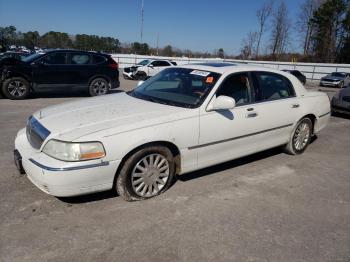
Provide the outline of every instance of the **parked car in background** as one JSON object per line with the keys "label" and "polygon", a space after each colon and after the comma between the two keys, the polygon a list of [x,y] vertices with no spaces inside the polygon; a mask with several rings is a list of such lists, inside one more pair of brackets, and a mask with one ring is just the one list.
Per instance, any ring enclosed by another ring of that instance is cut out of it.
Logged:
{"label": "parked car in background", "polygon": [[133,66],[124,68],[123,73],[124,78],[127,79],[145,80],[150,77],[153,76],[162,70],[169,67],[176,66],[176,62],[168,60],[158,60],[146,59]]}
{"label": "parked car in background", "polygon": [[7,51],[7,52],[1,54],[0,56],[0,60],[7,58],[12,58],[20,60],[22,60],[26,57],[30,55],[30,53],[24,52]]}
{"label": "parked car in background", "polygon": [[103,95],[108,93],[110,89],[119,88],[119,77],[118,64],[112,59],[110,55],[99,53],[70,50],[54,50],[39,54],[34,54],[25,58],[20,62],[16,60],[9,61],[1,70],[2,94],[9,99],[24,99],[32,92],[50,90],[54,88],[67,91],[73,88],[82,88],[88,91],[91,96]]}
{"label": "parked car in background", "polygon": [[333,97],[331,102],[332,110],[333,113],[340,113],[350,115],[350,86],[348,86],[348,87],[338,91]]}
{"label": "parked car in background", "polygon": [[87,99],[49,107],[34,113],[28,120],[27,127],[18,132],[15,142],[15,163],[21,172],[25,172],[30,180],[44,192],[57,196],[72,196],[107,190],[114,188],[125,200],[138,200],[150,198],[164,192],[172,183],[175,176],[282,145],[286,152],[296,155],[304,152],[313,136],[325,127],[330,117],[330,103],[327,95],[322,92],[308,92],[298,80],[289,74],[272,69],[223,63],[191,64],[181,67],[169,67],[143,83],[131,92]]}
{"label": "parked car in background", "polygon": [[350,82],[350,73],[340,72],[334,72],[320,79],[320,86],[326,86],[337,87],[342,88],[348,86]]}
{"label": "parked car in background", "polygon": [[305,85],[306,83],[306,76],[301,73],[300,71],[296,70],[291,70],[285,69],[281,71],[287,72],[293,75],[299,79],[299,81]]}

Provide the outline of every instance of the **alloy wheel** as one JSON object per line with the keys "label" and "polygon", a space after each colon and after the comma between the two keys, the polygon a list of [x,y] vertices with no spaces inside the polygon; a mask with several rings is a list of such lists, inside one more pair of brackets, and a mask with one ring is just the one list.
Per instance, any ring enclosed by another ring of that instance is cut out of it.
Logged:
{"label": "alloy wheel", "polygon": [[18,80],[14,80],[9,83],[7,88],[9,93],[13,96],[16,97],[21,97],[26,93],[27,89],[27,88],[23,82]]}
{"label": "alloy wheel", "polygon": [[304,149],[307,145],[310,137],[311,132],[309,123],[303,122],[301,123],[300,123],[295,132],[295,134],[293,138],[293,143],[296,150],[300,151]]}
{"label": "alloy wheel", "polygon": [[103,81],[102,80],[100,81],[96,81],[93,85],[92,89],[95,95],[98,95],[96,96],[107,94],[108,88],[107,84]]}

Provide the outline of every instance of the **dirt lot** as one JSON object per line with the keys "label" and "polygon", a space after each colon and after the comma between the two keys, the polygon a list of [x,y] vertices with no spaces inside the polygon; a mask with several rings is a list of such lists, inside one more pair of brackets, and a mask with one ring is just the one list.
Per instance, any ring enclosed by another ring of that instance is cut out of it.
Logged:
{"label": "dirt lot", "polygon": [[[79,98],[79,94],[56,94],[52,95],[42,94],[26,101],[0,100],[0,257],[0,261],[225,261],[323,261],[350,262],[350,118],[332,117],[328,126],[301,156],[289,156],[275,149],[182,176],[172,188],[163,195],[147,201],[128,203],[110,192],[69,199],[58,199],[43,193],[28,181],[26,177],[18,175],[13,162],[13,143],[17,130],[24,126],[27,117],[34,111],[45,106]],[[136,81],[122,81],[122,88],[127,89],[134,88]],[[332,95],[335,89],[323,89]],[[312,89],[320,89],[313,84]]]}

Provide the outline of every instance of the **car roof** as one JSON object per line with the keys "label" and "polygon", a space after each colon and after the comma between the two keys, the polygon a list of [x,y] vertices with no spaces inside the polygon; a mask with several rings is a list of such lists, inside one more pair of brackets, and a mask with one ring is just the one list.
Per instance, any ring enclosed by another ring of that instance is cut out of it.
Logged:
{"label": "car roof", "polygon": [[109,54],[97,52],[91,51],[85,51],[73,49],[48,49],[50,50],[45,50],[44,53],[46,54],[56,52],[69,52],[80,53],[91,54],[95,54],[105,56],[110,56]]}
{"label": "car roof", "polygon": [[215,72],[220,74],[231,73],[229,72],[249,71],[253,71],[251,70],[260,71],[267,71],[272,72],[279,73],[282,71],[275,70],[273,69],[260,66],[250,65],[242,63],[230,63],[222,62],[224,63],[215,62],[213,63],[199,63],[189,64],[178,66],[180,67],[193,69],[206,71]]}

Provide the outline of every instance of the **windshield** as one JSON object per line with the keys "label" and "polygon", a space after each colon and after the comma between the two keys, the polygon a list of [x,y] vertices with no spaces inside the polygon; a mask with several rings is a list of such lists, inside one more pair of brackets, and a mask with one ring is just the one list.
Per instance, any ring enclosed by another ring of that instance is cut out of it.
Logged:
{"label": "windshield", "polygon": [[44,54],[39,53],[35,53],[35,54],[30,55],[22,59],[22,61],[27,62],[31,62],[38,58],[42,56]]}
{"label": "windshield", "polygon": [[134,90],[128,93],[131,96],[142,99],[158,103],[182,107],[193,108],[200,106],[211,90],[221,75],[217,73],[210,72],[185,68],[169,68],[163,70],[159,73],[146,81]]}
{"label": "windshield", "polygon": [[336,77],[345,77],[345,75],[346,74],[342,73],[333,72],[331,75],[331,76]]}
{"label": "windshield", "polygon": [[138,63],[138,65],[142,65],[143,66],[147,65],[150,61],[148,60],[142,60],[142,61]]}

